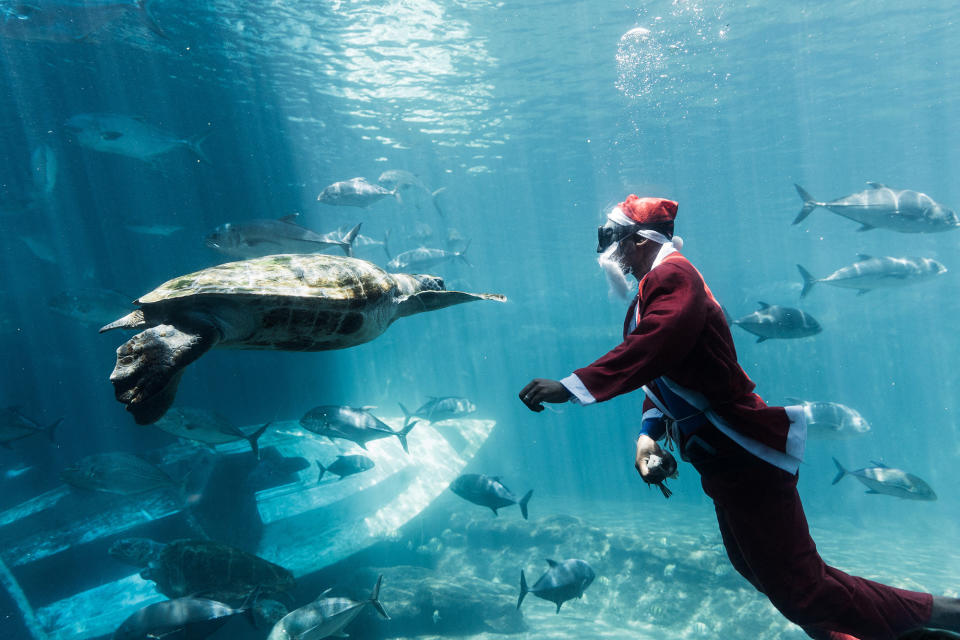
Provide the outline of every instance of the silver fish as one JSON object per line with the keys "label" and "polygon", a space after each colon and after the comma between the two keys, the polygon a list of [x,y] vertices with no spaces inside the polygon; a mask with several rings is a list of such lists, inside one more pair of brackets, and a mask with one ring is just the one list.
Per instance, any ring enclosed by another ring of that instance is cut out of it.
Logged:
{"label": "silver fish", "polygon": [[23,41],[72,42],[83,40],[129,12],[135,11],[146,27],[160,37],[167,38],[165,33],[154,20],[148,9],[149,0],[89,0],[85,2],[80,0],[34,0],[18,1],[4,0],[0,5],[0,36]]}
{"label": "silver fish", "polygon": [[369,457],[359,454],[337,456],[336,460],[326,467],[318,460],[316,463],[319,469],[319,473],[317,481],[319,483],[327,471],[338,476],[340,480],[348,476],[361,473],[374,467],[375,463]]}
{"label": "silver fish", "polygon": [[41,426],[37,422],[21,413],[18,407],[13,406],[0,409],[0,447],[9,448],[13,442],[36,435],[46,435],[52,444],[54,441],[54,432],[63,419],[58,419],[45,427]]}
{"label": "silver fish", "polygon": [[166,225],[156,224],[154,225],[125,225],[126,229],[132,232],[145,235],[168,236],[185,229],[183,226],[173,225]]}
{"label": "silver fish", "polygon": [[198,639],[207,637],[228,622],[231,617],[242,614],[247,616],[251,625],[256,626],[253,614],[253,609],[259,589],[251,593],[240,607],[235,609],[222,602],[205,598],[193,597],[183,597],[155,603],[145,606],[127,618],[113,634],[113,640],[153,640],[166,637],[177,637]]}
{"label": "silver fish", "polygon": [[877,288],[889,288],[905,286],[912,283],[930,279],[947,271],[946,267],[938,261],[930,258],[892,257],[874,257],[861,253],[857,262],[842,268],[824,278],[816,278],[800,265],[796,265],[804,281],[801,297],[805,297],[816,283],[823,283],[838,287],[858,289],[858,296]]}
{"label": "silver fish", "polygon": [[358,602],[346,598],[324,597],[333,589],[327,589],[314,601],[287,614],[272,629],[267,640],[318,640],[329,637],[344,637],[343,629],[358,616],[367,605],[371,606],[385,619],[391,619],[379,601],[379,593],[382,581],[380,574],[369,600]]}
{"label": "silver fish", "polygon": [[46,144],[42,144],[35,148],[31,155],[31,171],[35,190],[41,196],[46,197],[51,194],[56,184],[58,164],[57,157],[52,148]]}
{"label": "silver fish", "polygon": [[423,247],[403,252],[390,260],[386,266],[389,271],[420,271],[442,263],[457,259],[462,260],[467,266],[472,266],[464,256],[466,249],[459,251],[447,251],[442,249],[428,248]]}
{"label": "silver fish", "polygon": [[412,202],[417,208],[422,210],[424,203],[428,202],[431,207],[443,217],[444,212],[440,207],[437,196],[446,190],[445,186],[432,192],[419,177],[409,171],[401,170],[389,170],[382,173],[377,180],[380,185],[395,192],[397,198],[401,203]]}
{"label": "silver fish", "polygon": [[397,191],[386,189],[378,185],[371,184],[362,177],[357,177],[349,180],[334,183],[326,187],[317,197],[317,201],[330,205],[343,206],[367,207],[388,196],[396,196]]}
{"label": "silver fish", "polygon": [[818,322],[810,315],[798,309],[759,302],[760,309],[737,320],[728,319],[729,324],[739,326],[745,330],[758,336],[757,343],[776,338],[787,339],[802,338],[818,334],[823,330]]}
{"label": "silver fish", "polygon": [[808,436],[813,439],[828,440],[839,440],[853,438],[868,433],[872,428],[859,412],[843,404],[832,402],[808,402],[790,398],[789,400],[801,406],[806,418]]}
{"label": "silver fish", "polygon": [[68,484],[86,490],[125,495],[134,495],[162,488],[177,488],[176,483],[160,468],[133,454],[122,452],[110,452],[87,456],[61,471],[61,479]]}
{"label": "silver fish", "polygon": [[121,155],[145,161],[152,161],[160,156],[181,148],[186,148],[206,163],[210,162],[200,145],[210,135],[209,131],[188,139],[180,138],[145,122],[142,117],[104,113],[87,113],[74,115],[66,121],[65,126],[75,136],[78,143],[83,146],[99,152]]}
{"label": "silver fish", "polygon": [[523,497],[518,499],[502,482],[499,477],[493,477],[480,474],[464,474],[455,479],[450,486],[452,492],[468,501],[478,505],[488,507],[498,516],[497,509],[515,504],[519,505],[522,517],[528,520],[528,503],[534,490],[529,490]]}
{"label": "silver fish", "polygon": [[337,247],[348,256],[353,256],[352,243],[361,225],[357,225],[341,239],[321,235],[296,223],[297,213],[277,219],[262,219],[236,223],[228,223],[218,226],[206,239],[207,246],[227,255],[245,258],[251,258],[284,253],[314,253]]}
{"label": "silver fish", "polygon": [[880,462],[872,461],[873,466],[853,471],[846,470],[834,457],[833,459],[838,471],[831,484],[837,484],[846,474],[854,477],[868,488],[867,494],[881,494],[906,499],[925,501],[933,501],[937,499],[936,494],[928,484],[918,477],[899,469],[892,468]]}
{"label": "silver fish", "polygon": [[549,570],[541,576],[532,587],[528,587],[523,570],[521,570],[521,578],[520,593],[517,605],[519,609],[527,593],[532,593],[536,596],[556,604],[556,613],[559,613],[562,604],[568,600],[582,597],[585,590],[594,580],[596,574],[590,565],[583,560],[575,559],[569,559],[559,563],[553,560],[547,559]]}
{"label": "silver fish", "polygon": [[859,231],[866,231],[876,228],[884,228],[906,233],[926,233],[946,231],[960,226],[960,218],[951,210],[937,203],[926,194],[909,190],[896,190],[875,182],[868,182],[867,190],[827,202],[817,201],[801,187],[795,184],[796,191],[804,201],[803,207],[793,222],[797,224],[808,216],[816,207],[824,207],[842,216],[860,223]]}
{"label": "silver fish", "polygon": [[48,308],[61,315],[92,325],[101,326],[115,318],[129,313],[133,308],[131,297],[111,290],[92,288],[81,288],[62,291],[48,300]]}
{"label": "silver fish", "polygon": [[176,437],[187,439],[206,444],[210,446],[243,440],[247,440],[256,458],[260,457],[258,440],[271,424],[269,422],[248,435],[231,423],[223,416],[215,412],[204,409],[187,407],[173,407],[162,417],[152,425]]}
{"label": "silver fish", "polygon": [[431,397],[414,412],[410,412],[402,403],[398,403],[406,418],[405,423],[409,423],[412,418],[421,418],[431,422],[469,415],[477,410],[476,405],[466,398],[449,396],[447,397]]}
{"label": "silver fish", "polygon": [[[358,233],[355,237],[352,243],[354,247],[381,246],[385,245],[384,241],[375,239]],[[338,239],[342,241],[350,231],[352,229],[346,225],[339,228],[336,232],[331,232],[331,234],[325,234],[326,237]]]}
{"label": "silver fish", "polygon": [[394,436],[398,438],[404,450],[408,452],[406,437],[417,423],[408,424],[398,433],[369,412],[369,408],[353,408],[345,406],[324,405],[313,408],[300,419],[300,424],[306,429],[329,439],[338,438],[352,441],[364,448],[369,441]]}

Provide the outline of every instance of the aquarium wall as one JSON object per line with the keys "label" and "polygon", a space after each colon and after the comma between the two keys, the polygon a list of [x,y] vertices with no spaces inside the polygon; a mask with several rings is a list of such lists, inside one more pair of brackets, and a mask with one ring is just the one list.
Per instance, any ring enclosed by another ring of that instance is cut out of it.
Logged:
{"label": "aquarium wall", "polygon": [[[359,608],[336,631],[363,638],[466,637],[805,637],[730,567],[696,469],[682,460],[668,501],[633,468],[644,394],[639,390],[590,407],[564,402],[533,413],[517,397],[532,378],[562,379],[620,344],[627,301],[612,294],[597,261],[595,229],[630,193],[674,199],[683,249],[728,314],[740,364],[770,405],[833,403],[855,412],[810,429],[798,485],[813,535],[825,559],[847,571],[908,589],[957,596],[959,406],[956,397],[960,268],[956,227],[960,62],[954,53],[955,3],[931,1],[906,9],[894,2],[598,2],[447,0],[229,2],[48,0],[31,4],[0,2],[0,346],[0,584],[0,637],[105,638],[143,607],[179,596],[211,594],[233,612],[207,616],[209,637],[265,638],[284,614],[324,596],[350,598]],[[585,561],[595,575],[560,611],[533,593],[519,606],[521,568],[530,586],[550,568],[543,559]],[[748,319],[765,305],[801,310],[822,330],[759,340]],[[924,482],[936,499],[869,493],[857,473],[887,465]],[[836,203],[883,190],[896,200],[896,221],[864,222]],[[125,410],[122,368],[146,367],[145,389],[167,399],[139,415]],[[501,506],[465,499],[457,478],[475,474],[498,479]],[[116,351],[140,331],[161,324],[144,351]],[[843,281],[879,264],[888,268],[885,281]],[[367,602],[379,575],[386,620]],[[191,561],[174,541],[207,545]],[[246,328],[262,321],[271,328],[254,341]],[[188,573],[177,588],[158,570]],[[450,299],[439,289],[491,296]],[[98,332],[142,306],[144,314]],[[132,538],[154,541],[142,547],[116,546]]]}

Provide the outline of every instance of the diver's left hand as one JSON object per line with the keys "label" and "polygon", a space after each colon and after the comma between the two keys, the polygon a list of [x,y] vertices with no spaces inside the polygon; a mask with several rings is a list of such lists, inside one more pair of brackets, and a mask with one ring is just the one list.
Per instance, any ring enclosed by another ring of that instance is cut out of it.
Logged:
{"label": "diver's left hand", "polygon": [[523,388],[519,395],[520,398],[528,408],[535,412],[540,412],[544,410],[543,402],[556,403],[562,403],[568,401],[571,396],[570,392],[558,381],[547,379],[534,379]]}

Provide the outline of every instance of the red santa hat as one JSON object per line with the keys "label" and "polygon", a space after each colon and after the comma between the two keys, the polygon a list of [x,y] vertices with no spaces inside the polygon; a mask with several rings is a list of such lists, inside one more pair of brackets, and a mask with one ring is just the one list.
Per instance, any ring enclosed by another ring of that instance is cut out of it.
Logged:
{"label": "red santa hat", "polygon": [[614,207],[608,215],[608,219],[620,225],[639,227],[636,233],[662,244],[672,241],[677,250],[682,246],[682,239],[678,236],[673,236],[674,222],[678,209],[678,203],[668,199],[653,197],[639,197],[631,193],[625,201]]}

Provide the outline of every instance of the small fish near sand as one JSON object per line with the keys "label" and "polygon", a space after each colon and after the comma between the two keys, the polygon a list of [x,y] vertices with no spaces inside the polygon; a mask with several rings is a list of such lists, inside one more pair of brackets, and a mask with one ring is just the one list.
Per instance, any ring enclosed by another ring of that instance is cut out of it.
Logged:
{"label": "small fish near sand", "polygon": [[268,255],[294,253],[311,254],[336,248],[348,256],[353,256],[352,244],[360,228],[360,224],[356,225],[342,238],[319,234],[295,223],[299,214],[293,214],[277,219],[261,219],[220,225],[205,238],[206,246],[229,256],[244,258],[254,258]]}
{"label": "small fish near sand", "polygon": [[128,0],[85,2],[73,0],[40,0],[21,2],[6,2],[0,5],[0,37],[31,42],[78,42],[86,39],[130,12],[135,12],[145,27],[161,38],[168,37],[156,22],[148,9],[151,0]]}
{"label": "small fish near sand", "polygon": [[220,414],[206,409],[187,407],[173,407],[161,418],[152,425],[176,437],[192,440],[210,446],[243,440],[248,441],[255,456],[260,459],[259,440],[272,423],[267,423],[250,434],[246,434]]}
{"label": "small fish near sand", "polygon": [[142,117],[119,114],[103,113],[86,113],[74,115],[64,124],[80,145],[98,152],[120,155],[148,162],[152,162],[164,155],[179,149],[187,149],[204,162],[211,164],[201,145],[211,132],[207,131],[190,138],[178,137],[146,122]]}
{"label": "small fish near sand", "polygon": [[398,192],[368,182],[362,177],[358,177],[348,180],[334,183],[328,186],[318,195],[317,200],[324,204],[338,206],[349,206],[365,208],[387,197],[395,197]]}
{"label": "small fish near sand", "polygon": [[870,432],[871,428],[869,424],[859,412],[845,405],[834,402],[809,402],[791,398],[787,398],[790,402],[801,406],[806,419],[808,437],[812,439],[825,440],[842,440],[859,437]]}
{"label": "small fish near sand", "polygon": [[759,310],[735,320],[727,317],[729,325],[736,325],[759,337],[755,342],[760,343],[770,339],[796,339],[816,335],[823,330],[815,318],[799,309],[775,305],[770,305],[764,302],[759,302]]}
{"label": "small fish near sand", "polygon": [[292,611],[282,618],[272,629],[266,640],[319,640],[330,637],[347,637],[343,630],[368,606],[372,606],[386,621],[391,619],[378,599],[383,576],[379,575],[369,600],[359,602],[341,597],[325,597],[333,589],[327,589],[311,603]]}
{"label": "small fish near sand", "polygon": [[532,488],[520,500],[504,485],[499,477],[493,477],[480,474],[464,474],[455,479],[450,486],[451,491],[462,498],[477,505],[487,507],[493,511],[494,515],[498,515],[498,509],[515,504],[519,505],[523,519],[528,519],[528,504],[533,492]]}
{"label": "small fish near sand", "polygon": [[14,442],[37,435],[45,435],[51,444],[55,442],[54,437],[55,431],[62,422],[64,418],[59,418],[46,426],[42,426],[32,419],[23,414],[17,406],[0,408],[0,446],[9,449]]}
{"label": "small fish near sand", "polygon": [[556,604],[556,612],[558,614],[563,603],[574,598],[581,598],[585,590],[595,580],[595,572],[587,562],[579,559],[570,559],[558,562],[547,558],[549,569],[536,582],[532,587],[528,587],[523,569],[521,573],[520,593],[516,609],[519,609],[527,593],[531,593],[540,598]]}
{"label": "small fish near sand", "polygon": [[917,257],[875,257],[865,254],[859,254],[857,262],[842,268],[823,278],[816,278],[800,264],[796,265],[803,279],[802,299],[810,292],[815,284],[822,283],[842,288],[856,289],[859,296],[879,288],[896,288],[931,279],[947,272],[947,268],[940,262],[931,258]]}
{"label": "small fish near sand", "polygon": [[827,202],[818,201],[799,185],[793,185],[804,202],[803,207],[792,223],[796,225],[806,218],[815,208],[824,207],[837,214],[860,223],[859,231],[868,231],[878,227],[905,233],[931,233],[951,230],[960,226],[960,218],[951,210],[939,204],[926,194],[910,190],[897,190],[880,183],[867,182],[869,189]]}
{"label": "small fish near sand", "polygon": [[388,425],[370,413],[371,407],[352,408],[347,406],[323,405],[311,409],[300,420],[301,426],[312,432],[330,439],[338,438],[351,441],[366,449],[366,444],[373,440],[394,436],[398,438],[405,452],[409,453],[406,437],[417,423],[408,424],[400,431],[395,431]]}
{"label": "small fish near sand", "polygon": [[846,470],[837,459],[833,458],[838,471],[831,484],[836,484],[845,477],[849,475],[854,477],[868,488],[865,494],[880,495],[887,495],[904,499],[923,501],[933,501],[938,500],[936,494],[926,482],[918,477],[899,469],[889,467],[881,462],[872,461],[873,467],[867,467],[853,471]]}
{"label": "small fish near sand", "polygon": [[253,611],[260,589],[256,589],[247,598],[240,607],[235,609],[220,601],[197,597],[182,597],[147,605],[128,617],[113,634],[113,640],[158,640],[162,638],[187,638],[200,640],[212,634],[229,621],[233,616],[245,615],[252,626],[256,627]]}
{"label": "small fish near sand", "polygon": [[339,476],[338,480],[342,480],[346,477],[364,472],[374,467],[375,463],[368,457],[361,454],[354,454],[350,455],[339,455],[336,460],[326,467],[318,460],[316,463],[319,470],[319,474],[317,479],[318,485],[327,472]]}

